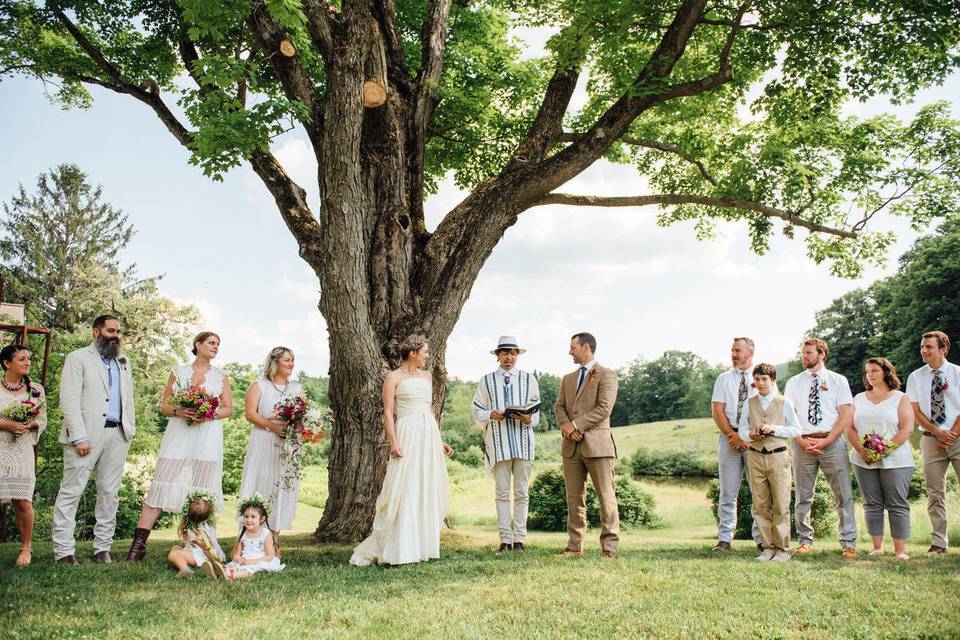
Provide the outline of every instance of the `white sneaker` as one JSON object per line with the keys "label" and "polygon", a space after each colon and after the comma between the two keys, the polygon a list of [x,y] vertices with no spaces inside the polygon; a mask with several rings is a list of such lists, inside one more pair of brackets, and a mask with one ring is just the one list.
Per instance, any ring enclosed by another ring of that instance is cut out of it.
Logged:
{"label": "white sneaker", "polygon": [[777,551],[774,549],[770,548],[768,549],[764,549],[762,553],[756,557],[756,560],[761,561],[769,561],[775,558]]}
{"label": "white sneaker", "polygon": [[790,553],[784,550],[778,550],[775,554],[771,559],[774,561],[789,561],[792,557]]}

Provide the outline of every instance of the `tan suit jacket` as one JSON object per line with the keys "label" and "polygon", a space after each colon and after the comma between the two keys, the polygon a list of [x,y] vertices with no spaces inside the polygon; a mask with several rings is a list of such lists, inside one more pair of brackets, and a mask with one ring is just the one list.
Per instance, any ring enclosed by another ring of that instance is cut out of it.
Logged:
{"label": "tan suit jacket", "polygon": [[618,378],[614,370],[595,364],[592,370],[588,372],[578,393],[577,389],[578,369],[563,377],[555,407],[555,412],[559,425],[568,422],[575,422],[576,427],[583,435],[581,442],[574,442],[566,438],[562,438],[561,455],[567,458],[572,457],[579,446],[581,457],[588,458],[618,457],[616,447],[611,431],[610,416],[616,400],[618,389]]}
{"label": "tan suit jacket", "polygon": [[[60,444],[69,445],[78,440],[88,439],[92,447],[98,448],[104,437],[107,404],[109,400],[107,374],[99,352],[91,345],[69,353],[64,362],[60,385],[60,404],[63,415],[63,422],[59,438]],[[121,416],[124,437],[128,443],[136,433],[134,396],[131,366],[125,355],[121,354],[118,360],[123,359],[120,363],[121,377]]]}

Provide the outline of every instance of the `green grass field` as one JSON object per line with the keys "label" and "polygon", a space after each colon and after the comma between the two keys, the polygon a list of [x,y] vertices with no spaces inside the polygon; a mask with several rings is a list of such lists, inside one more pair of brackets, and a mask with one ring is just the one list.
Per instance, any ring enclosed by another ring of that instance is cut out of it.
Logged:
{"label": "green grass field", "polygon": [[[343,637],[460,638],[514,637],[519,638],[769,638],[960,638],[960,612],[954,595],[960,587],[960,552],[937,558],[924,557],[930,529],[923,505],[914,505],[910,562],[897,562],[890,557],[841,561],[834,539],[821,540],[812,555],[779,564],[754,562],[755,550],[750,542],[736,542],[734,553],[719,557],[709,553],[716,532],[702,481],[682,483],[642,482],[654,494],[665,525],[655,530],[625,530],[617,560],[601,561],[595,530],[583,559],[560,559],[556,555],[565,542],[565,534],[532,532],[527,553],[497,557],[492,478],[483,471],[451,463],[451,520],[456,529],[444,534],[441,560],[403,567],[348,567],[349,546],[315,544],[309,536],[319,516],[325,491],[325,469],[308,469],[295,534],[285,537],[286,571],[235,583],[219,583],[200,577],[177,580],[163,559],[173,540],[173,531],[155,532],[146,561],[138,565],[64,567],[52,564],[49,541],[37,542],[33,567],[13,570],[16,544],[0,545],[0,610],[4,638],[339,638]],[[708,421],[684,421],[686,429],[674,430],[675,422],[627,427],[614,431],[623,456],[639,445],[691,447],[697,440],[717,442]],[[545,434],[538,443],[544,459],[536,464],[540,468],[550,465],[557,434]],[[960,537],[960,501],[955,494],[950,499],[951,538]],[[117,541],[114,555],[122,556],[129,542]],[[79,557],[90,556],[90,543],[80,543]],[[861,535],[861,550],[869,546]]]}

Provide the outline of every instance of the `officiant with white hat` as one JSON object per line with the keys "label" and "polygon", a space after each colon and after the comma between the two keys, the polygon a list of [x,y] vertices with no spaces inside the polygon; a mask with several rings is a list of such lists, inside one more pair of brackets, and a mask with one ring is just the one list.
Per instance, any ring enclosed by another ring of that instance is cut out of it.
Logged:
{"label": "officiant with white hat", "polygon": [[[494,474],[500,544],[497,553],[501,554],[509,550],[524,551],[528,505],[528,489],[534,452],[534,428],[539,422],[540,391],[535,376],[516,367],[517,358],[527,350],[520,348],[515,336],[504,335],[500,337],[496,348],[490,352],[497,357],[499,368],[483,376],[478,384],[473,402],[474,419],[484,428],[484,459],[486,468]],[[513,502],[511,510],[511,481],[513,490]]]}

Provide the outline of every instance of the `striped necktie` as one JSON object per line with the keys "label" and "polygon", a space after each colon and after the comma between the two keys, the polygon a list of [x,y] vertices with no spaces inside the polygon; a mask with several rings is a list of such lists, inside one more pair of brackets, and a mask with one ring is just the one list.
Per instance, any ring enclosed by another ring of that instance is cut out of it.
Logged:
{"label": "striped necktie", "polygon": [[931,390],[931,413],[930,418],[933,423],[939,426],[945,422],[944,380],[943,381],[942,372],[938,369],[932,369],[933,379]]}

